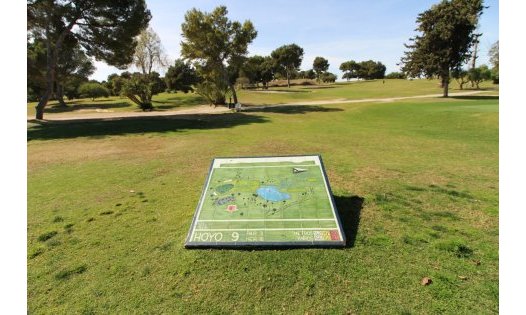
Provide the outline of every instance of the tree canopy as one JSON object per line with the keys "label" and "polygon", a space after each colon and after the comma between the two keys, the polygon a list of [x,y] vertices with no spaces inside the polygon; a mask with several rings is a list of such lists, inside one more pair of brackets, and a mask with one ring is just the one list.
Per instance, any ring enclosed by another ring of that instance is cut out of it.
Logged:
{"label": "tree canopy", "polygon": [[320,81],[321,75],[328,71],[328,67],[329,69],[329,64],[328,60],[322,57],[316,57],[313,62],[313,69],[316,74],[317,80]]}
{"label": "tree canopy", "polygon": [[243,65],[241,69],[241,74],[248,79],[250,83],[258,85],[260,83],[266,88],[269,81],[270,81],[274,78],[275,66],[273,61],[270,56],[262,56],[256,55],[247,58]]}
{"label": "tree canopy", "polygon": [[150,75],[154,69],[164,67],[168,65],[167,57],[162,46],[160,38],[154,30],[150,27],[144,30],[138,35],[137,44],[133,57],[133,65],[145,75]]}
{"label": "tree canopy", "polygon": [[248,46],[258,34],[251,21],[247,20],[242,23],[237,21],[230,21],[227,16],[229,10],[224,6],[219,6],[209,13],[194,8],[185,14],[185,20],[182,25],[182,31],[181,54],[183,58],[193,61],[196,68],[203,81],[197,85],[197,92],[205,97],[213,104],[225,104],[226,94],[229,90],[234,98],[234,102],[237,102],[237,96],[234,85],[235,80],[244,58],[248,51]]}
{"label": "tree canopy", "polygon": [[353,60],[342,62],[339,69],[344,72],[343,78],[348,80],[354,78],[369,80],[376,79],[381,79],[385,77],[386,66],[380,62],[376,62],[372,60],[357,62]]}
{"label": "tree canopy", "polygon": [[295,44],[291,44],[289,45],[284,45],[272,51],[271,56],[273,58],[279,72],[286,76],[287,80],[287,84],[290,89],[290,81],[291,73],[298,70],[301,65],[303,57],[304,49]]}
{"label": "tree canopy", "polygon": [[136,44],[135,36],[146,27],[151,17],[144,0],[80,0],[57,1],[27,0],[27,14],[28,40],[38,36],[44,40],[46,51],[46,87],[37,106],[36,119],[43,119],[43,111],[53,91],[53,87],[56,77],[56,66],[66,37],[71,34],[75,37],[79,44],[88,56],[93,57],[98,60],[104,60],[107,64],[122,68],[130,64]]}
{"label": "tree canopy", "polygon": [[193,86],[200,82],[200,79],[196,72],[195,68],[191,64],[180,59],[177,59],[173,65],[169,67],[165,75],[165,80],[168,90],[173,92],[180,91],[187,93],[193,90]]}
{"label": "tree canopy", "polygon": [[414,37],[409,39],[411,43],[404,46],[408,49],[401,59],[402,71],[411,77],[418,77],[423,75],[429,78],[436,76],[441,78],[444,90],[443,95],[447,98],[450,71],[461,68],[471,55],[470,50],[480,34],[475,33],[478,21],[484,7],[481,0],[444,0],[419,14],[416,21],[418,26],[415,30],[419,33]]}

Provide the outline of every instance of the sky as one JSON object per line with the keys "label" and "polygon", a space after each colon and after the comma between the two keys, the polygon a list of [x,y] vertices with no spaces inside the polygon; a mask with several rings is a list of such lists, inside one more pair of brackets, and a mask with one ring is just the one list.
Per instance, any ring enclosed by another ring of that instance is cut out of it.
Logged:
{"label": "sky", "polygon": [[[362,61],[370,59],[384,63],[387,68],[386,73],[399,70],[398,64],[404,52],[404,45],[415,33],[417,15],[441,0],[376,0],[372,1],[344,0],[292,0],[284,1],[272,0],[258,1],[226,0],[222,1],[210,0],[182,0],[178,1],[156,0],[147,0],[147,5],[153,15],[150,25],[160,37],[165,50],[170,59],[174,60],[180,57],[181,25],[184,21],[184,14],[194,7],[200,10],[209,12],[219,5],[225,5],[229,11],[228,18],[242,22],[246,20],[251,20],[259,34],[249,46],[249,55],[269,55],[275,48],[287,44],[295,43],[305,50],[301,70],[311,69],[314,58],[320,56],[329,60],[329,71],[341,78],[343,73],[338,69],[341,63],[349,60]],[[492,44],[499,39],[499,0],[485,0],[486,8],[479,22],[479,31],[483,34],[480,39],[478,64],[489,64],[488,52]],[[96,71],[91,78],[101,81],[106,79],[109,74],[122,71],[96,60]]]}

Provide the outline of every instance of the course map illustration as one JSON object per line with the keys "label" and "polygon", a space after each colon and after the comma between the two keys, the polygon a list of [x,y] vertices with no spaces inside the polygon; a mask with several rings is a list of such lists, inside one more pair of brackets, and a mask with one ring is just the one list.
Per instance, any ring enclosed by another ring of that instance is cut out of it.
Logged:
{"label": "course map illustration", "polygon": [[213,160],[185,245],[187,248],[198,247],[274,246],[345,246],[345,239],[331,193],[320,155],[310,155],[308,156],[222,158],[217,158]]}

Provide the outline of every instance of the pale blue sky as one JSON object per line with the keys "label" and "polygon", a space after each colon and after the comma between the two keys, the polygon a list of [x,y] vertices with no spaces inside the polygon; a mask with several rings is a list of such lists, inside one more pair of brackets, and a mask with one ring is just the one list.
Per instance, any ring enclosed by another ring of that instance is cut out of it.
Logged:
{"label": "pale blue sky", "polygon": [[[204,11],[210,11],[218,5],[226,5],[229,11],[229,18],[237,21],[251,20],[259,34],[249,47],[249,54],[268,55],[276,48],[285,44],[295,43],[304,48],[305,53],[301,69],[312,69],[312,62],[317,55],[328,59],[330,64],[329,70],[341,78],[342,74],[338,69],[341,63],[348,60],[362,61],[370,59],[384,63],[387,68],[387,73],[400,70],[397,65],[404,50],[404,45],[414,33],[416,16],[441,0],[380,0],[368,1],[346,0],[326,0],[322,1],[302,0],[279,1],[275,0],[256,1],[228,0],[221,1],[211,0],[184,0],[178,1],[156,0],[147,0],[147,4],[152,13],[151,27],[157,32],[170,59],[179,58],[181,37],[181,27],[185,12],[194,7]],[[485,5],[490,7],[484,11],[480,21],[480,30],[482,34],[479,55],[479,64],[488,63],[488,51],[492,44],[499,39],[499,15],[498,0],[486,0]],[[91,77],[98,80],[105,80],[109,74],[120,71],[101,62],[96,62],[97,72]]]}

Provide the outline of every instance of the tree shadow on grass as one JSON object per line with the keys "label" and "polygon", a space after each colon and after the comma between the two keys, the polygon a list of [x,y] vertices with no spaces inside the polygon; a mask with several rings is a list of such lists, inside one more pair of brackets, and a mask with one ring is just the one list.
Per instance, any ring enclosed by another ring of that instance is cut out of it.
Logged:
{"label": "tree shadow on grass", "polygon": [[287,105],[283,106],[275,105],[277,106],[259,107],[254,108],[246,107],[242,110],[245,112],[266,112],[270,113],[293,114],[304,114],[310,112],[334,112],[343,111],[343,109],[337,108],[333,108],[315,105]]}
{"label": "tree shadow on grass", "polygon": [[82,137],[99,137],[118,135],[154,133],[180,132],[185,130],[200,129],[213,129],[228,128],[241,125],[246,125],[256,123],[264,123],[268,121],[265,117],[254,115],[248,115],[241,113],[227,113],[223,114],[204,114],[182,115],[147,117],[129,117],[113,118],[81,120],[59,121],[29,121],[29,126],[27,132],[27,140],[39,140],[64,139]]}
{"label": "tree shadow on grass", "polygon": [[125,101],[121,102],[115,103],[92,103],[72,104],[68,104],[68,106],[61,106],[57,104],[50,106],[45,109],[45,113],[60,113],[71,112],[81,110],[92,110],[101,109],[105,110],[109,109],[116,108],[130,107],[130,104]]}
{"label": "tree shadow on grass", "polygon": [[453,99],[470,100],[499,100],[499,96],[487,95],[466,95],[462,96],[451,96],[449,97]]}
{"label": "tree shadow on grass", "polygon": [[334,196],[334,200],[337,208],[342,226],[346,237],[346,247],[354,247],[360,221],[361,211],[363,207],[364,199],[363,197],[355,196]]}

